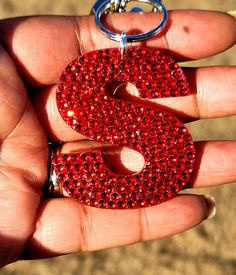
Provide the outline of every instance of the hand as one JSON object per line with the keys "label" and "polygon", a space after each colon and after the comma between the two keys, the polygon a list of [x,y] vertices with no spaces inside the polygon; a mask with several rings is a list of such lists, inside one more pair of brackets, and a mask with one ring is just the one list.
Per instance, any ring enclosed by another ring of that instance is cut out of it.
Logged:
{"label": "hand", "polygon": [[[42,189],[47,177],[48,139],[67,142],[82,140],[83,137],[67,126],[58,113],[55,101],[56,83],[64,67],[81,54],[93,50],[108,47],[117,47],[118,45],[103,36],[95,27],[94,19],[89,17],[72,18],[64,17],[33,17],[29,18],[13,19],[0,22],[1,45],[0,74],[0,134],[1,138],[0,179],[0,266],[22,259],[42,258],[81,251],[89,251],[165,237],[184,231],[200,223],[214,212],[213,202],[203,196],[191,195],[180,195],[173,199],[157,206],[136,210],[104,210],[83,206],[68,198],[42,199]],[[180,61],[203,58],[223,51],[236,43],[236,22],[233,17],[222,13],[202,11],[177,11],[170,13],[170,24],[165,34],[147,41],[147,46],[163,49]],[[212,118],[232,115],[236,114],[235,94],[236,78],[236,67],[224,67],[184,69],[191,85],[191,96],[174,100],[174,104],[169,99],[155,101],[174,109],[176,114],[185,122],[203,118]],[[236,141],[215,141],[213,142],[196,142],[198,166],[192,182],[192,187],[203,187],[223,184],[236,180]],[[132,24],[133,28],[143,30],[146,23],[155,24],[158,15],[145,15],[125,14],[108,17],[109,24],[123,29],[128,24]],[[77,146],[87,146],[86,141],[80,141]],[[67,147],[72,146],[68,142]]]}

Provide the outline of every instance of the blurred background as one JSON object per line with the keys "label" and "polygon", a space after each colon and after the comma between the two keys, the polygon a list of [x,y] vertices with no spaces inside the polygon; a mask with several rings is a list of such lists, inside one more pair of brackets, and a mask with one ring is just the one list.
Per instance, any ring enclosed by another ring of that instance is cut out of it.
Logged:
{"label": "blurred background", "polygon": [[[17,262],[1,270],[0,274],[7,275],[19,274],[46,275],[62,274],[97,275],[111,275],[124,274],[135,275],[139,274],[150,275],[178,275],[191,274],[218,275],[222,274],[227,275],[236,274],[236,202],[235,198],[236,190],[236,183],[220,187],[208,189],[194,190],[195,193],[204,194],[210,194],[215,197],[217,206],[217,214],[215,218],[205,222],[201,225],[182,234],[162,240],[148,242],[120,248],[116,248],[92,253],[84,253],[45,260],[26,262]],[[0,18],[5,18],[19,16],[44,14],[53,15],[87,15],[96,0],[59,0],[55,1],[49,0],[0,0]],[[223,139],[236,139],[236,117],[200,121],[189,124],[188,127],[196,140]],[[213,0],[209,1],[203,0],[193,0],[189,1],[183,0],[165,0],[164,2],[169,9],[205,9],[227,11],[236,10],[236,0]],[[193,66],[218,65],[236,65],[236,46],[226,52],[217,56],[187,64]]]}

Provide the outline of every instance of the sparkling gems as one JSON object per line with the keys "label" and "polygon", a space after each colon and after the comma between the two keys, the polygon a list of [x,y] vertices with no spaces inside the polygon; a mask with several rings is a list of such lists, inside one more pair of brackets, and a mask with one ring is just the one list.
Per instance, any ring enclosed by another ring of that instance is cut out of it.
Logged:
{"label": "sparkling gems", "polygon": [[65,122],[78,132],[90,138],[100,142],[130,147],[143,155],[145,162],[143,170],[137,174],[127,175],[118,175],[109,170],[105,165],[100,151],[71,154],[53,154],[52,159],[52,165],[57,177],[57,182],[67,193],[71,197],[84,204],[100,208],[121,209],[146,207],[161,203],[175,196],[188,182],[194,166],[195,154],[192,138],[182,123],[173,116],[157,108],[150,107],[113,98],[106,92],[107,86],[112,83],[131,83],[137,87],[141,98],[151,98],[184,96],[189,94],[189,89],[185,76],[174,60],[155,49],[143,48],[128,48],[125,57],[121,56],[119,49],[108,49],[91,52],[70,63],[61,76],[58,86],[56,98],[58,109]]}

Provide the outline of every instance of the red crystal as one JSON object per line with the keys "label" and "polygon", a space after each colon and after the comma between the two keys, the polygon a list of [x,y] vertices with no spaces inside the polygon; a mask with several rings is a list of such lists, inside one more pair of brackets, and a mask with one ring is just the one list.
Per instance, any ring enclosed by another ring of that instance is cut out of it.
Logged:
{"label": "red crystal", "polygon": [[125,83],[132,83],[139,89],[140,97],[145,98],[155,98],[184,96],[189,94],[188,84],[182,71],[173,59],[154,49],[133,47],[128,49],[124,57],[118,49],[104,49],[85,54],[67,66],[62,75],[59,82],[56,97],[57,105],[62,118],[76,131],[92,139],[100,142],[129,147],[139,152],[143,155],[145,162],[142,172],[130,175],[118,175],[109,170],[105,165],[100,151],[87,152],[83,153],[63,154],[57,153],[52,155],[52,165],[57,178],[57,182],[67,193],[71,197],[83,204],[103,208],[118,209],[137,208],[155,205],[165,201],[176,195],[188,182],[193,169],[195,154],[192,138],[187,130],[179,120],[172,115],[160,109],[113,98],[105,92],[107,85],[114,82]]}

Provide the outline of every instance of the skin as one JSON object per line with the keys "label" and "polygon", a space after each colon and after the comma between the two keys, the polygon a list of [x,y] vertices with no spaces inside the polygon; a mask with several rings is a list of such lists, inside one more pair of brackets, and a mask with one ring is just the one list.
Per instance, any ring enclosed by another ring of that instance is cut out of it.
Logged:
{"label": "skin", "polygon": [[[109,47],[117,47],[116,43],[107,39],[97,31],[93,17],[30,17],[0,21],[0,35],[1,39],[0,56],[0,134],[1,142],[0,155],[0,266],[22,259],[31,259],[48,257],[83,251],[90,251],[129,244],[141,241],[163,238],[186,230],[202,222],[209,214],[209,205],[203,196],[189,195],[181,195],[160,205],[149,208],[129,211],[104,210],[83,206],[68,198],[54,198],[42,199],[42,191],[47,175],[48,147],[48,139],[66,142],[64,150],[76,147],[90,147],[85,138],[68,127],[59,115],[55,101],[56,82],[65,66],[80,55],[92,50]],[[179,61],[204,58],[224,51],[236,43],[236,22],[234,18],[224,13],[201,11],[172,11],[170,15],[169,25],[163,34],[145,42],[145,46],[156,47],[165,50]],[[176,115],[185,122],[203,118],[212,118],[236,115],[235,91],[236,81],[236,67],[218,66],[184,70],[191,84],[191,95],[174,102],[170,100],[154,100],[154,102],[175,110]],[[196,142],[198,166],[197,172],[192,181],[192,187],[202,187],[218,185],[231,182],[236,180],[236,141],[231,141]],[[152,26],[157,22],[157,15],[148,15],[138,16],[131,14],[122,16],[117,15],[109,17],[105,23],[122,29],[131,24],[131,29],[145,30],[145,25]],[[125,158],[128,163],[130,158]]]}

